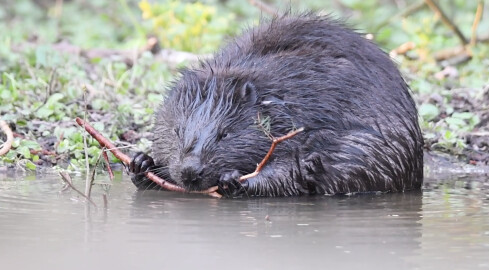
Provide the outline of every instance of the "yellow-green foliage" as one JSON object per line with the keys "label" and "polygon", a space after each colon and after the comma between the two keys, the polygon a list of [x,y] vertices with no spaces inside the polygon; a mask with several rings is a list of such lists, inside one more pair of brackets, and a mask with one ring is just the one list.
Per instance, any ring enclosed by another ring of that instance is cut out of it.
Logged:
{"label": "yellow-green foliage", "polygon": [[157,36],[161,43],[162,47],[192,52],[203,53],[208,53],[216,50],[222,41],[223,37],[230,31],[234,18],[233,14],[223,15],[219,15],[215,7],[203,4],[199,2],[187,3],[180,1],[170,0],[159,3],[150,3],[146,0],[142,0],[139,4],[141,10],[143,19],[151,21],[153,33]]}

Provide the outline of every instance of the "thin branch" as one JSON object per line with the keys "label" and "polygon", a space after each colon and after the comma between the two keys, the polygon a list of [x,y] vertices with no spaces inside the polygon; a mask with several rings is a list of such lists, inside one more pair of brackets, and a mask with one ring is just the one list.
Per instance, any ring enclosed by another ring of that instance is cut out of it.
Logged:
{"label": "thin branch", "polygon": [[112,170],[110,164],[107,153],[107,149],[106,148],[103,152],[103,155],[106,167],[109,174],[109,177],[111,181],[114,179],[114,175]]}
{"label": "thin branch", "polygon": [[477,40],[477,30],[480,20],[481,20],[484,7],[484,2],[483,0],[479,0],[474,20],[471,31],[471,37],[470,46],[474,46],[476,44]]}
{"label": "thin branch", "polygon": [[252,5],[256,7],[262,11],[268,14],[273,16],[277,16],[280,15],[278,11],[274,8],[271,6],[266,4],[259,0],[248,0],[248,2]]}
{"label": "thin branch", "polygon": [[85,199],[96,207],[96,204],[88,197],[82,192],[77,189],[72,183],[71,178],[69,174],[65,172],[61,172],[59,173],[62,178],[63,181],[80,195],[85,198]]}
{"label": "thin branch", "polygon": [[454,32],[464,46],[468,44],[468,41],[460,30],[448,17],[442,10],[438,4],[435,1],[431,0],[424,0],[429,7],[436,13],[437,13],[443,22],[444,23]]}
{"label": "thin branch", "polygon": [[278,143],[284,141],[293,137],[304,130],[304,128],[302,127],[285,135],[281,137],[273,139],[272,144],[268,152],[261,162],[258,164],[254,172],[246,175],[241,176],[239,179],[240,182],[243,182],[245,180],[255,176],[261,171],[271,156]]}
{"label": "thin branch", "polygon": [[[89,176],[89,167],[88,152],[87,139],[86,132],[83,132],[83,133],[84,152],[85,156],[86,174],[85,189],[85,195],[88,197],[91,189],[91,186]],[[84,85],[83,88],[84,108],[84,119],[86,123],[87,117],[87,104],[86,95],[87,89]]]}
{"label": "thin branch", "polygon": [[101,152],[97,158],[97,159],[93,168],[92,171],[90,179],[90,188],[89,188],[87,196],[90,197],[91,197],[91,193],[93,185],[94,185],[95,179],[96,170],[101,157],[105,151],[105,147],[103,147]]}
{"label": "thin branch", "polygon": [[49,82],[46,87],[46,94],[42,103],[42,104],[33,111],[32,114],[34,114],[41,108],[46,105],[46,103],[51,95],[52,91],[54,87],[56,72],[56,68],[54,68],[51,70]]}
{"label": "thin branch", "polygon": [[0,156],[1,156],[9,152],[12,146],[13,140],[14,139],[12,131],[9,126],[4,120],[0,120],[0,129],[6,134],[7,138],[5,142],[3,144],[0,149]]}
{"label": "thin branch", "polygon": [[[123,153],[112,144],[109,140],[104,137],[88,123],[80,118],[76,118],[77,124],[85,129],[94,139],[98,141],[101,146],[110,149],[111,153],[124,163],[125,165],[129,165],[131,161],[130,157]],[[153,173],[151,172],[146,172],[145,176],[163,188],[167,190],[179,192],[188,193],[188,191],[181,187],[168,182],[162,179]],[[196,193],[207,194],[213,197],[221,198],[221,195],[216,192],[217,187],[212,187],[208,189],[203,191],[194,191],[189,193]]]}

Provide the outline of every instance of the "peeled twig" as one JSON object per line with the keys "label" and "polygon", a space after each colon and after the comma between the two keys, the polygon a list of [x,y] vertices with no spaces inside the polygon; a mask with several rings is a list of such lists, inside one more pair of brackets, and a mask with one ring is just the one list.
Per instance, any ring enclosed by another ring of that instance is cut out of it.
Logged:
{"label": "peeled twig", "polygon": [[7,138],[3,145],[0,149],[0,156],[1,156],[9,152],[12,146],[13,140],[13,135],[12,131],[9,126],[4,120],[0,120],[0,129],[6,134]]}
{"label": "peeled twig", "polygon": [[416,44],[414,42],[410,41],[402,44],[396,48],[392,50],[389,54],[392,57],[394,57],[398,55],[405,55],[408,51],[413,50],[416,46]]}
{"label": "peeled twig", "polygon": [[71,178],[69,174],[65,172],[61,172],[59,173],[62,178],[63,181],[80,195],[85,198],[85,199],[96,207],[96,204],[87,196],[82,192],[77,189],[72,183]]}
{"label": "peeled twig", "polygon": [[304,128],[302,127],[298,129],[278,138],[274,138],[272,141],[272,144],[268,152],[261,162],[258,164],[254,172],[246,175],[241,176],[239,179],[240,182],[243,182],[245,180],[255,176],[261,171],[271,156],[277,144],[283,141],[291,138],[304,130]]}
{"label": "peeled twig", "polygon": [[[124,164],[129,165],[132,159],[127,155],[123,153],[114,146],[109,140],[104,137],[96,130],[89,124],[80,118],[77,117],[76,120],[77,124],[84,128],[95,140],[97,140],[102,147],[105,147],[111,151],[111,153],[124,163]],[[168,182],[162,179],[153,173],[151,172],[145,172],[145,176],[166,190],[180,192],[188,193],[188,191],[181,187]],[[194,191],[189,193],[198,193],[207,194],[213,197],[221,198],[221,195],[216,192],[217,187],[212,187],[208,189],[203,191]]]}

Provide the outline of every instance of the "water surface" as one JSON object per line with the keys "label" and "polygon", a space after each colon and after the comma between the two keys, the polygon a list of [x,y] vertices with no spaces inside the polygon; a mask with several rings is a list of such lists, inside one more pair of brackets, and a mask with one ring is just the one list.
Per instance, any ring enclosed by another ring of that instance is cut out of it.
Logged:
{"label": "water surface", "polygon": [[[235,269],[485,269],[489,269],[489,185],[486,179],[471,180],[445,177],[439,180],[427,179],[424,191],[395,194],[251,199],[230,200],[165,192],[136,192],[127,176],[118,176],[109,191],[107,208],[103,208],[102,189],[95,186],[93,196],[98,207],[90,206],[72,190],[61,192],[63,184],[57,175],[31,176],[12,176],[0,175],[0,269]],[[82,189],[83,180],[75,178],[75,184]]]}

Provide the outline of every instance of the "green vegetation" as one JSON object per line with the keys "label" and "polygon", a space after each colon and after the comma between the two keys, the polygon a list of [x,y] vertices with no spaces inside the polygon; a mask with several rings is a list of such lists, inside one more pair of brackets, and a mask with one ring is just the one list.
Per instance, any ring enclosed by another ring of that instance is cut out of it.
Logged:
{"label": "green vegetation", "polygon": [[[237,34],[240,29],[258,22],[262,12],[247,1],[181,1],[171,0],[154,3],[150,1],[108,0],[87,1],[19,0],[1,4],[0,12],[0,117],[12,125],[16,137],[11,151],[0,159],[0,166],[15,166],[34,170],[39,165],[54,165],[76,170],[84,170],[83,135],[74,123],[74,117],[83,117],[86,111],[89,120],[108,137],[122,145],[146,151],[151,144],[149,135],[154,108],[162,101],[166,87],[185,62],[178,64],[158,58],[154,51],[144,50],[150,36],[156,37],[160,48],[200,54],[213,52],[228,37]],[[487,127],[489,99],[488,89],[489,81],[489,46],[486,39],[467,48],[473,58],[463,63],[449,63],[453,60],[438,61],[434,58],[440,51],[460,46],[460,41],[428,6],[419,6],[411,12],[405,12],[412,7],[395,3],[411,1],[367,0],[320,1],[290,1],[293,11],[311,9],[339,17],[349,17],[348,23],[365,33],[372,33],[375,41],[389,52],[407,42],[413,42],[417,47],[394,57],[412,88],[417,103],[426,140],[426,147],[470,159],[475,164],[489,161],[489,137]],[[466,37],[470,38],[478,2],[456,0],[441,6]],[[89,139],[89,159],[94,164],[100,152],[97,142]],[[481,38],[489,32],[489,20],[485,19],[480,22],[477,32]],[[267,1],[270,6],[287,11],[289,1]],[[0,134],[0,143],[5,138]]]}

